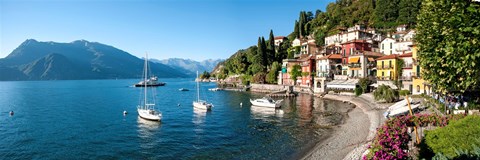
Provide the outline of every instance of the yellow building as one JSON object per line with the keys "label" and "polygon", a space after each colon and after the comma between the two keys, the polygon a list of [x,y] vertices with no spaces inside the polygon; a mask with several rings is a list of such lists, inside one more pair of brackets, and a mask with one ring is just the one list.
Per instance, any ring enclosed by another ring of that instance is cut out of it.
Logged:
{"label": "yellow building", "polygon": [[417,48],[416,45],[413,45],[412,48],[412,62],[413,60],[412,69],[413,89],[412,95],[413,94],[421,94],[423,93],[429,95],[432,93],[432,89],[431,85],[422,78],[421,71],[422,70],[419,64],[419,60],[417,52]]}
{"label": "yellow building", "polygon": [[398,59],[398,55],[394,54],[390,55],[389,55],[381,57],[377,59],[377,80],[380,81],[390,81],[397,80],[398,77],[395,71],[397,67],[395,64]]}

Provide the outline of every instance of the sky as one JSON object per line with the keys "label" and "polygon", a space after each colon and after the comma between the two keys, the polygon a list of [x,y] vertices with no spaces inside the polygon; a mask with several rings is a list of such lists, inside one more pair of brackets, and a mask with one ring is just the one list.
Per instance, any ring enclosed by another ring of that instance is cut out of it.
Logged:
{"label": "sky", "polygon": [[27,39],[35,39],[39,41],[50,41],[68,43],[77,40],[85,40],[110,45],[125,51],[138,57],[144,57],[145,53],[149,53],[149,57],[158,59],[177,58],[191,59],[199,61],[209,59],[226,59],[240,49],[244,49],[257,44],[258,36],[264,36],[267,40],[271,29],[275,36],[286,36],[292,32],[300,11],[310,11],[314,13],[318,9],[325,11],[326,6],[335,0],[42,0],[0,0],[0,58],[4,58],[23,42]]}

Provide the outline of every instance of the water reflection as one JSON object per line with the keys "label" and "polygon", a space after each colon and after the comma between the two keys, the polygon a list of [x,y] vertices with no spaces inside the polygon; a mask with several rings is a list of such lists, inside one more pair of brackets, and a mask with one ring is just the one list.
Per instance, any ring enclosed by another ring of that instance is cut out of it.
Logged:
{"label": "water reflection", "polygon": [[152,121],[146,120],[138,116],[137,119],[138,127],[139,137],[143,138],[147,137],[151,137],[158,129],[161,125],[161,123],[157,121]]}
{"label": "water reflection", "polygon": [[196,125],[199,125],[205,122],[205,118],[208,112],[208,110],[193,108],[194,115],[193,119],[193,123]]}
{"label": "water reflection", "polygon": [[283,117],[284,112],[283,111],[282,109],[271,108],[269,107],[264,107],[252,105],[250,109],[252,114],[254,117],[259,118],[264,118],[274,116],[279,117]]}

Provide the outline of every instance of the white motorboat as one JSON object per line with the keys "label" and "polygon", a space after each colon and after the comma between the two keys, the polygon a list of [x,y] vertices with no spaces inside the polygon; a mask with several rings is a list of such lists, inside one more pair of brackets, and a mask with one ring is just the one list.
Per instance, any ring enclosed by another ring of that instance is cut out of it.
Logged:
{"label": "white motorboat", "polygon": [[[194,102],[193,100],[193,105],[195,108],[207,110],[211,110],[211,109],[213,106],[213,104],[211,103],[206,102],[208,101],[202,100],[200,98],[200,94],[199,81],[197,81],[197,98]],[[197,78],[198,76],[198,70],[197,72]]]}
{"label": "white motorboat", "polygon": [[189,89],[185,88],[180,88],[179,91],[189,91]]}
{"label": "white motorboat", "polygon": [[220,88],[216,87],[218,88],[213,88],[207,89],[210,91],[220,91],[224,89],[222,88]]}
{"label": "white motorboat", "polygon": [[[155,109],[155,89],[147,86],[147,83],[144,83],[143,90],[144,91],[142,96],[143,98],[143,102],[139,102],[141,103],[137,106],[137,111],[140,117],[147,120],[156,121],[161,121],[162,115],[162,113],[156,110]],[[144,67],[144,71],[143,75],[144,81],[147,81],[148,73],[148,55],[146,55]],[[149,99],[148,95],[148,91],[149,89],[152,94],[150,94],[151,98]]]}
{"label": "white motorboat", "polygon": [[250,101],[252,104],[253,105],[262,107],[266,107],[277,108],[281,106],[281,102],[284,100],[278,100],[276,101],[269,97],[263,97],[263,98],[252,100],[251,98]]}

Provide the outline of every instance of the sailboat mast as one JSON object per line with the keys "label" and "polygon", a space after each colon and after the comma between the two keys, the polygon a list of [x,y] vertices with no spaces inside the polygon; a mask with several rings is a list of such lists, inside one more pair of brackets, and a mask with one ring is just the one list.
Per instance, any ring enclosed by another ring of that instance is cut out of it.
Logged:
{"label": "sailboat mast", "polygon": [[144,68],[145,66],[144,73],[144,93],[145,91],[144,104],[146,110],[147,107],[147,74],[148,70],[147,72],[148,68],[148,54],[146,53],[145,61]]}
{"label": "sailboat mast", "polygon": [[[197,82],[197,102],[199,102],[200,101],[199,96],[199,80],[201,79],[198,79]],[[197,73],[197,78],[199,78],[198,74],[198,70]]]}

